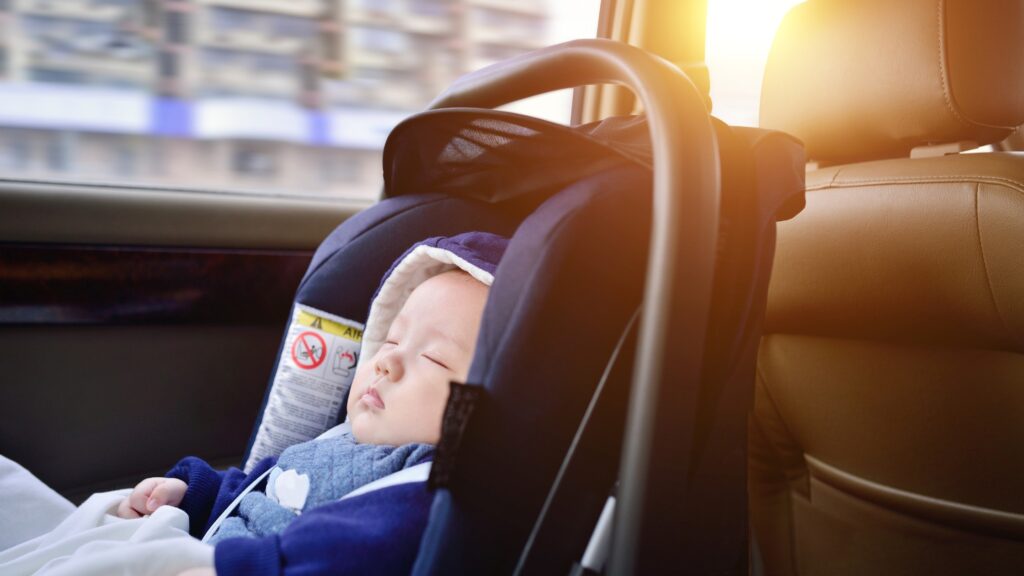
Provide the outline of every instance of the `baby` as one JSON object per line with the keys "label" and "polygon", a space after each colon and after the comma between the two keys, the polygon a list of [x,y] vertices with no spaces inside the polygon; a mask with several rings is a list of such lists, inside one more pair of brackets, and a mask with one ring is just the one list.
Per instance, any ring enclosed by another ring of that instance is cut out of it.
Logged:
{"label": "baby", "polygon": [[[399,446],[410,444],[436,444],[440,434],[440,424],[447,399],[449,381],[463,382],[468,374],[487,291],[486,286],[461,270],[446,272],[428,279],[413,291],[390,328],[386,341],[369,360],[361,362],[356,372],[347,406],[352,435],[358,443]],[[117,515],[123,518],[136,518],[150,513],[163,505],[177,506],[186,494],[187,484],[178,478],[160,477],[142,480],[118,508]]]}
{"label": "baby", "polygon": [[129,520],[156,513],[162,506],[178,507],[188,514],[189,532],[198,539],[212,527],[213,568],[196,568],[181,574],[288,574],[409,573],[433,498],[422,482],[406,482],[347,498],[355,490],[394,472],[429,461],[439,437],[450,383],[466,381],[491,280],[507,241],[491,234],[470,233],[448,238],[433,238],[413,247],[391,267],[373,301],[364,336],[362,352],[347,403],[348,422],[318,438],[286,449],[279,457],[262,460],[248,475],[235,468],[221,473],[196,457],[184,458],[165,477],[144,479],[116,507],[116,515]]}

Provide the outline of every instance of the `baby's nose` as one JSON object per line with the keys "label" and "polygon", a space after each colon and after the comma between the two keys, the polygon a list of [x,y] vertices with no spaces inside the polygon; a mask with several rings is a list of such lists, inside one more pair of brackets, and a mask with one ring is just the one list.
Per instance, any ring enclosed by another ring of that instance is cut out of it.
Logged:
{"label": "baby's nose", "polygon": [[390,351],[382,356],[375,365],[375,372],[377,376],[386,376],[391,380],[396,380],[400,378],[402,373],[401,364],[401,360],[398,354],[394,351]]}

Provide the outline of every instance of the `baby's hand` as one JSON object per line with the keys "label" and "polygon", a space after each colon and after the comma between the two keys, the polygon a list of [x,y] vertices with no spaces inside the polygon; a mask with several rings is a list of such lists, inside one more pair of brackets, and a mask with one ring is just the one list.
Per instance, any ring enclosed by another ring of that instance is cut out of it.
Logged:
{"label": "baby's hand", "polygon": [[135,487],[130,495],[121,502],[117,509],[116,515],[121,518],[132,519],[150,514],[163,505],[176,506],[183,500],[187,487],[186,483],[178,479],[158,477],[144,479]]}

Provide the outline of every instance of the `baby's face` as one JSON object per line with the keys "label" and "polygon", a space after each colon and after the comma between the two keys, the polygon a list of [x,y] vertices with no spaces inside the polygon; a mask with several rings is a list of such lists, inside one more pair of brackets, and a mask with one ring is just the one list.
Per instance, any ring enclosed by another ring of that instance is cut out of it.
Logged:
{"label": "baby's face", "polygon": [[435,276],[419,285],[410,295],[389,330],[386,342],[372,358],[362,360],[356,373],[347,406],[354,437],[361,443],[400,445],[414,442],[436,444],[440,437],[441,422],[448,395],[450,381],[465,382],[471,362],[488,288],[464,272],[452,271]]}

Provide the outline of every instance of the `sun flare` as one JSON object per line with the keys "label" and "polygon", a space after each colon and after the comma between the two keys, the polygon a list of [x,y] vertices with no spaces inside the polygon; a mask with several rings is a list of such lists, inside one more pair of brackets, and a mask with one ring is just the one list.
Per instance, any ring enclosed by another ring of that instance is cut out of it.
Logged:
{"label": "sun flare", "polygon": [[706,60],[711,74],[711,94],[715,107],[715,114],[732,123],[756,126],[757,106],[764,67],[773,36],[787,11],[804,0],[710,0],[708,7],[706,39]]}

